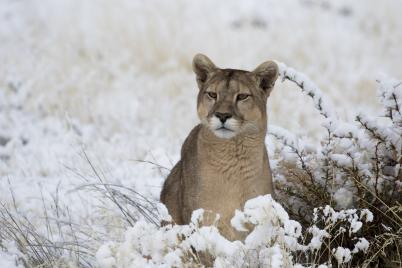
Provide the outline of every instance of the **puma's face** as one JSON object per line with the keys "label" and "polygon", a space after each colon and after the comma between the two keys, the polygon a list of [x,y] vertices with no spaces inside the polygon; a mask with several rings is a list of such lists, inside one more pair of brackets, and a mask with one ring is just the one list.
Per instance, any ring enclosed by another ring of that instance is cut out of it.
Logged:
{"label": "puma's face", "polygon": [[198,101],[197,108],[199,117],[202,123],[206,126],[219,138],[228,139],[232,138],[239,134],[249,135],[261,133],[265,135],[267,122],[266,109],[266,102],[278,74],[278,70],[277,65],[273,62],[266,62],[259,66],[255,71],[251,72],[241,70],[225,69],[218,69],[206,56],[198,55],[194,59],[193,64],[193,68],[197,76],[197,80],[199,87]]}
{"label": "puma's face", "polygon": [[266,98],[263,92],[256,87],[257,83],[251,73],[235,70],[219,70],[208,82],[202,90],[200,90],[198,98],[198,113],[202,123],[207,126],[217,137],[229,139],[240,133],[257,133],[265,130],[266,126]]}

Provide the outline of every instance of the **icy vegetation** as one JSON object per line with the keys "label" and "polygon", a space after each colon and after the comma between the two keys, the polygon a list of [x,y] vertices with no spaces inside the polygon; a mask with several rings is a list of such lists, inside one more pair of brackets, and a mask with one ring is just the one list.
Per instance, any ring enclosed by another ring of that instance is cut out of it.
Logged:
{"label": "icy vegetation", "polygon": [[[289,219],[288,215],[281,205],[274,201],[271,195],[257,197],[246,202],[243,212],[237,211],[231,224],[241,231],[247,231],[246,226],[250,226],[252,230],[243,243],[239,241],[231,242],[222,237],[215,226],[202,226],[203,210],[194,211],[191,224],[182,226],[172,225],[159,228],[140,220],[126,232],[123,243],[106,243],[97,251],[97,259],[100,266],[105,268],[120,267],[180,267],[187,265],[195,266],[205,263],[206,258],[211,259],[210,265],[216,267],[290,267],[294,265],[295,260],[292,253],[299,252],[309,255],[322,247],[324,237],[330,238],[330,234],[324,229],[320,229],[314,225],[305,232],[312,235],[310,241],[304,241],[302,234],[302,226],[297,222]],[[339,221],[346,220],[350,223],[344,231],[355,233],[362,227],[362,222],[369,222],[373,219],[367,217],[363,218],[364,213],[350,210],[336,212],[328,206],[324,210],[324,220],[328,220],[333,226]],[[367,251],[368,243],[366,239],[360,238],[355,245],[353,251],[342,247],[337,248],[334,254],[339,264],[350,262],[353,254]],[[318,222],[318,214],[314,213],[316,218],[314,222]],[[295,265],[302,267],[299,263]]]}
{"label": "icy vegetation", "polygon": [[[401,265],[401,205],[402,67],[402,30],[401,2],[392,0],[332,1],[305,0],[261,1],[152,1],[2,0],[0,7],[0,267],[148,267],[192,266],[202,263],[217,267],[261,266],[266,267],[323,267],[377,265],[381,267]],[[190,63],[197,52],[206,54],[221,67],[252,69],[264,60],[273,59],[281,63],[281,77],[268,101],[269,131],[267,142],[277,190],[276,200],[267,195],[250,200],[242,211],[237,211],[232,223],[237,229],[251,231],[245,241],[226,241],[214,226],[202,226],[202,211],[196,211],[189,226],[160,225],[161,221],[169,221],[165,208],[157,201],[162,182],[178,158],[182,141],[197,122],[195,103],[197,91]]]}

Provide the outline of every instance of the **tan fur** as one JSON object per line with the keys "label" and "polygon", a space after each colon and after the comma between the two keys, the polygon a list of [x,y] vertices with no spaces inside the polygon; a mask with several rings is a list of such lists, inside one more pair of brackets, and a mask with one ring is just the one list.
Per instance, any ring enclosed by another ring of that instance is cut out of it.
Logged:
{"label": "tan fur", "polygon": [[[243,209],[245,201],[258,195],[273,194],[272,178],[266,149],[264,141],[267,129],[266,103],[278,74],[277,65],[271,61],[263,63],[252,72],[230,69],[218,69],[206,56],[198,54],[193,61],[193,68],[196,75],[199,89],[197,109],[201,123],[194,128],[184,142],[181,153],[181,160],[177,163],[164,183],[160,199],[167,207],[175,223],[180,224],[186,224],[190,222],[192,210],[202,208],[210,213],[209,219],[204,219],[204,225],[213,223],[215,212],[221,216],[218,227],[224,236],[232,240],[244,238],[244,234],[237,233],[231,226],[230,221],[236,209]],[[225,121],[219,121],[222,115],[231,116]]]}

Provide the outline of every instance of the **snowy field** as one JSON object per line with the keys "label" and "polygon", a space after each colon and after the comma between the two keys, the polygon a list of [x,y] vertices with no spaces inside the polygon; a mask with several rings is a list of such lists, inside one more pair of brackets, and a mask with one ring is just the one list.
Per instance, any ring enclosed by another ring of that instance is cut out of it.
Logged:
{"label": "snowy field", "polygon": [[[390,0],[332,1],[297,0],[265,1],[152,1],[0,0],[0,205],[15,208],[35,226],[56,240],[64,240],[61,234],[50,233],[42,223],[53,219],[47,213],[54,213],[57,203],[63,213],[58,217],[82,226],[93,240],[87,242],[93,255],[101,245],[111,240],[121,241],[127,224],[120,215],[120,210],[111,202],[102,202],[101,193],[88,189],[87,185],[100,182],[123,185],[135,190],[148,198],[157,200],[165,176],[179,158],[181,144],[197,121],[196,110],[197,87],[191,68],[192,57],[199,52],[206,54],[219,66],[251,70],[264,61],[272,58],[305,73],[320,87],[341,118],[349,119],[359,111],[372,116],[380,111],[376,98],[377,78],[386,75],[402,79],[402,2]],[[312,102],[292,83],[278,81],[268,103],[269,124],[282,127],[314,141],[323,134],[321,119]],[[14,245],[9,241],[0,241],[0,267],[13,267],[17,254]]]}

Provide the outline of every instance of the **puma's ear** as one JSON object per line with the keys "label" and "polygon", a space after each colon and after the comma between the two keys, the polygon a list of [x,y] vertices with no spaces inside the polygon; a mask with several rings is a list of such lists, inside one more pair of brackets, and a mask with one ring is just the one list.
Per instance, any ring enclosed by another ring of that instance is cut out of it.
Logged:
{"label": "puma's ear", "polygon": [[274,86],[274,85],[279,73],[278,66],[275,62],[271,61],[266,61],[258,66],[253,72],[257,77],[259,86],[267,95],[268,97],[271,92]]}
{"label": "puma's ear", "polygon": [[202,54],[198,54],[194,56],[192,66],[193,70],[196,75],[196,78],[199,89],[203,89],[202,88],[204,84],[210,76],[217,68],[211,60],[206,56]]}

